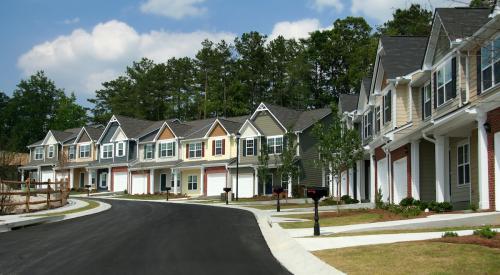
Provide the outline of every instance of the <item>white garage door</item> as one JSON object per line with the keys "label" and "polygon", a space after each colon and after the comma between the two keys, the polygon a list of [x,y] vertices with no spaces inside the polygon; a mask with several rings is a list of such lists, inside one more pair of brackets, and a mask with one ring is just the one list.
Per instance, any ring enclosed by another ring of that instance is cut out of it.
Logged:
{"label": "white garage door", "polygon": [[42,182],[46,182],[50,179],[53,183],[54,179],[54,172],[50,170],[42,170],[41,173],[41,180]]}
{"label": "white garage door", "polygon": [[207,196],[220,196],[220,194],[224,192],[223,190],[226,186],[226,174],[224,173],[209,173],[211,174],[207,174]]}
{"label": "white garage door", "polygon": [[127,172],[114,172],[113,175],[114,178],[113,179],[114,190],[112,191],[118,192],[123,191],[127,189]]}
{"label": "white garage door", "polygon": [[[240,174],[238,178],[238,197],[241,198],[250,198],[254,196],[254,195],[253,174]],[[232,180],[233,184],[232,190],[236,193],[236,176],[234,175]]]}
{"label": "white garage door", "polygon": [[399,204],[399,202],[403,199],[407,197],[407,159],[406,157],[396,161],[393,163],[394,175],[394,203]]}
{"label": "white garage door", "polygon": [[378,185],[377,189],[381,189],[382,195],[382,200],[388,203],[388,199],[390,195],[389,190],[389,186],[387,174],[387,162],[386,158],[382,159],[377,162],[377,185]]}
{"label": "white garage door", "polygon": [[66,178],[69,182],[69,173],[67,172],[57,172],[56,175],[56,179],[57,181],[66,180]]}
{"label": "white garage door", "polygon": [[146,194],[147,192],[147,175],[143,174],[140,174],[136,175],[132,175],[132,190],[131,194]]}

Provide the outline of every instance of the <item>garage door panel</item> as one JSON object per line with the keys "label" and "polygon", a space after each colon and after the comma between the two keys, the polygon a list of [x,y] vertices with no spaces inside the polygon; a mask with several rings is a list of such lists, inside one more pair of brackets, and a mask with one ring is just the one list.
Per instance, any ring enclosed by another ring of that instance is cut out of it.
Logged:
{"label": "garage door panel", "polygon": [[378,186],[377,188],[381,189],[382,196],[382,200],[388,203],[388,199],[390,195],[389,188],[388,178],[387,173],[387,161],[384,157],[384,159],[378,161],[377,164],[377,180]]}
{"label": "garage door panel", "polygon": [[132,175],[132,187],[131,194],[146,194],[147,192],[147,175],[141,175]]}
{"label": "garage door panel", "polygon": [[[253,174],[240,174],[238,178],[238,197],[243,198],[250,198],[254,196]],[[234,175],[232,179],[233,185],[233,191],[236,192],[236,176]]]}
{"label": "garage door panel", "polygon": [[223,188],[226,187],[226,174],[224,173],[209,173],[211,174],[207,174],[207,196],[219,196],[222,192],[223,194]]}
{"label": "garage door panel", "polygon": [[394,173],[394,203],[398,204],[401,200],[407,197],[407,159],[406,157],[396,161],[393,163]]}
{"label": "garage door panel", "polygon": [[116,192],[118,192],[125,191],[127,188],[127,172],[114,172],[113,175],[114,178],[113,181],[114,188],[112,189]]}

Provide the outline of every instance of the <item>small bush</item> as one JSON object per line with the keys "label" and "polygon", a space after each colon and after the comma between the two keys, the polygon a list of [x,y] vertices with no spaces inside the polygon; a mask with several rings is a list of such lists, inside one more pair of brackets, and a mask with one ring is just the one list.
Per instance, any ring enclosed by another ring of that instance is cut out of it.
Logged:
{"label": "small bush", "polygon": [[340,203],[335,199],[331,197],[330,197],[323,199],[320,203],[319,202],[320,206],[323,206],[336,205]]}
{"label": "small bush", "polygon": [[126,189],[123,191],[126,196],[128,193],[127,189]]}
{"label": "small bush", "polygon": [[379,209],[384,209],[384,202],[381,200],[383,200],[383,196],[381,188],[379,186],[379,188],[375,195],[375,200],[376,208]]}
{"label": "small bush", "polygon": [[399,204],[401,206],[410,206],[414,205],[415,199],[411,197],[407,197],[407,198],[402,199]]}
{"label": "small bush", "polygon": [[492,230],[491,227],[492,226],[485,226],[485,227],[480,229],[474,230],[473,234],[485,238],[489,239],[493,238],[496,234],[497,232]]}
{"label": "small bush", "polygon": [[439,202],[431,201],[428,205],[429,210],[432,211],[439,213],[443,212],[447,212],[452,210],[452,206],[451,203],[447,202]]}
{"label": "small bush", "polygon": [[351,198],[349,195],[345,195],[341,197],[341,201],[345,203],[346,204],[351,204],[358,203],[360,202],[356,199]]}
{"label": "small bush", "polygon": [[395,214],[400,215],[406,217],[406,218],[411,217],[419,216],[421,213],[420,207],[411,205],[409,206],[404,206],[392,204],[387,204],[383,207],[387,210]]}
{"label": "small bush", "polygon": [[469,209],[475,212],[477,212],[478,208],[478,205],[474,203],[470,203],[469,205]]}
{"label": "small bush", "polygon": [[450,231],[446,231],[448,232],[444,232],[442,236],[443,238],[450,237],[458,237],[458,234],[456,232]]}

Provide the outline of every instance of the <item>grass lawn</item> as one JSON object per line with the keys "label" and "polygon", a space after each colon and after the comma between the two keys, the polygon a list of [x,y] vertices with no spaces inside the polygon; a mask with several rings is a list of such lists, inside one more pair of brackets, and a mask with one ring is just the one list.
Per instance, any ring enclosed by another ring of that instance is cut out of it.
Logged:
{"label": "grass lawn", "polygon": [[427,242],[412,242],[366,246],[349,248],[324,250],[313,252],[314,255],[343,272],[350,274],[500,274],[500,249],[471,244],[459,244],[425,241]]}
{"label": "grass lawn", "polygon": [[[337,226],[357,224],[378,222],[395,220],[408,219],[402,216],[385,210],[377,209],[363,209],[359,210],[341,210],[340,213],[334,212],[319,212],[321,226]],[[280,223],[280,226],[286,229],[303,228],[311,228],[314,224],[314,214],[310,213],[311,214],[293,214],[279,217],[288,218],[308,219],[311,221],[301,222],[294,222]],[[418,216],[414,218],[423,217],[424,216]]]}
{"label": "grass lawn", "polygon": [[[459,226],[455,227],[443,227],[429,228],[411,229],[389,230],[377,230],[358,232],[345,232],[319,236],[320,237],[333,237],[354,236],[370,235],[383,234],[392,234],[411,233],[434,232],[458,231],[461,230],[473,230],[482,228],[485,226]],[[492,228],[500,228],[500,225],[492,225]]]}
{"label": "grass lawn", "polygon": [[[165,194],[144,194],[140,195],[122,194],[124,195],[119,195],[114,197],[117,198],[132,199],[145,200],[165,200],[167,199],[167,195]],[[179,198],[183,198],[186,196],[182,195],[178,195],[170,194],[169,197],[169,199]]]}
{"label": "grass lawn", "polygon": [[27,217],[45,217],[58,216],[71,214],[89,210],[92,209],[93,209],[99,206],[99,203],[95,201],[91,200],[84,200],[89,204],[84,207],[71,210],[53,213],[47,214],[30,215]]}

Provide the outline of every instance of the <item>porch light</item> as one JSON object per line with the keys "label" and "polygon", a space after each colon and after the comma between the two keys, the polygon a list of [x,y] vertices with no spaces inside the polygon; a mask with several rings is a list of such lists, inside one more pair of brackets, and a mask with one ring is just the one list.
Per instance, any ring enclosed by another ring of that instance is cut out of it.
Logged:
{"label": "porch light", "polygon": [[487,122],[483,124],[483,126],[485,130],[487,133],[491,133],[491,124],[488,122]]}

